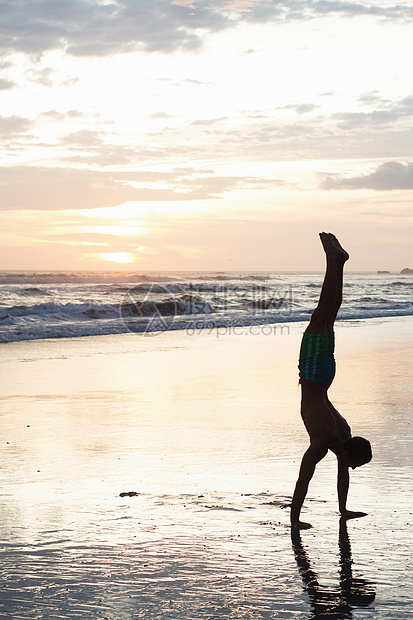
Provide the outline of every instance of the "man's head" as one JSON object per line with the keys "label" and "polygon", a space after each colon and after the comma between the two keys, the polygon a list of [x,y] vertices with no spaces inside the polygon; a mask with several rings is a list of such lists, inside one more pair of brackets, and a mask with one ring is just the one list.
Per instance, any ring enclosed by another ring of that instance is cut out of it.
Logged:
{"label": "man's head", "polygon": [[367,463],[371,461],[372,455],[371,445],[369,441],[361,437],[353,437],[353,438],[346,440],[343,445],[343,450],[347,453],[348,457],[348,465],[353,469]]}

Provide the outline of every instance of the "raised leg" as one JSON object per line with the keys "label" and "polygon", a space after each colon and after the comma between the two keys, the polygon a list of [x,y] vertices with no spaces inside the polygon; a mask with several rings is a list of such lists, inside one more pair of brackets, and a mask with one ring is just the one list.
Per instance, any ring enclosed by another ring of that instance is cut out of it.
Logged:
{"label": "raised leg", "polygon": [[337,314],[342,302],[343,276],[344,263],[348,260],[349,256],[347,252],[343,249],[334,235],[330,233],[322,232],[320,237],[326,256],[326,270],[318,304],[313,313],[306,331],[314,334],[332,332]]}

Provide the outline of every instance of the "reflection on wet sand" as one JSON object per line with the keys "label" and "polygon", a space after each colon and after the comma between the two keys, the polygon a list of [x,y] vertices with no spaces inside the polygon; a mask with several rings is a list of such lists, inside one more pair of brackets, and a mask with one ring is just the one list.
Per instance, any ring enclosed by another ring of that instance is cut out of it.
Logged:
{"label": "reflection on wet sand", "polygon": [[372,604],[375,598],[375,587],[372,582],[352,575],[352,565],[351,548],[345,519],[340,519],[339,536],[340,562],[340,585],[331,589],[320,587],[317,574],[312,569],[308,555],[302,544],[300,532],[296,527],[291,529],[292,542],[295,556],[305,589],[310,598],[311,612],[310,620],[317,618],[342,619],[352,619],[352,607],[367,607]]}

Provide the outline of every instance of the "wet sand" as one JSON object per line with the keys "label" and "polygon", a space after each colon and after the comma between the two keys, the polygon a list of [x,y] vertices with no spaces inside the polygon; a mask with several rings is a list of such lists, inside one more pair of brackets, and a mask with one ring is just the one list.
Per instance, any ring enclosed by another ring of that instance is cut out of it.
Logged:
{"label": "wet sand", "polygon": [[[339,525],[335,488],[336,462],[331,454],[318,466],[302,516],[314,526],[291,539],[288,506],[307,437],[299,415],[299,389],[297,385],[297,357],[303,324],[291,324],[289,330],[238,330],[238,334],[169,332],[147,337],[138,334],[2,344],[1,391],[2,464],[1,519],[2,561],[1,613],[7,618],[169,619],[258,618],[306,619],[321,617],[381,619],[393,620],[412,617],[413,583],[411,558],[413,511],[412,401],[413,321],[411,317],[337,323],[337,375],[329,395],[356,433],[371,439],[375,460],[352,473],[348,507],[367,512],[369,516]],[[138,495],[120,497],[127,491]]]}

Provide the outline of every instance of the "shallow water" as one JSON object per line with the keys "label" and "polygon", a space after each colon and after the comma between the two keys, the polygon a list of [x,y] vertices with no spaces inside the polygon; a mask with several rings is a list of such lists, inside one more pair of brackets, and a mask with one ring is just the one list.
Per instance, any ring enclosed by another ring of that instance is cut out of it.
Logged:
{"label": "shallow water", "polygon": [[121,620],[133,618],[180,619],[360,618],[393,620],[412,617],[413,583],[412,571],[413,472],[411,412],[413,399],[410,368],[413,350],[413,321],[404,319],[343,324],[337,332],[337,375],[330,397],[352,426],[354,434],[367,435],[373,443],[374,461],[353,473],[348,508],[367,512],[369,516],[339,525],[335,493],[335,459],[329,455],[318,467],[302,514],[314,527],[291,539],[288,505],[307,438],[299,417],[296,360],[302,326],[295,324],[288,335],[214,338],[209,333],[192,338],[173,331],[151,338],[131,335],[4,345],[1,375],[2,462],[1,523],[2,555],[1,613],[4,618]]}

